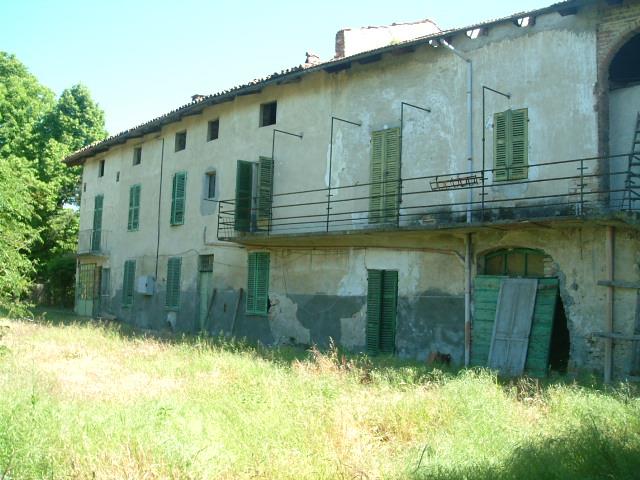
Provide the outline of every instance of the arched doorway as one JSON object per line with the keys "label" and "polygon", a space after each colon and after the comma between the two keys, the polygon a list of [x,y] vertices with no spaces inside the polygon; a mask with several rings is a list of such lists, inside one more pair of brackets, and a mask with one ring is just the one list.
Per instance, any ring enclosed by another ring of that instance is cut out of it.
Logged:
{"label": "arched doorway", "polygon": [[[640,134],[636,133],[640,130],[640,31],[627,40],[612,56],[608,66],[609,138],[609,152],[612,157],[610,165],[610,185],[612,192],[610,199],[612,207],[618,209],[630,208],[634,210],[640,209],[640,200],[635,200],[636,196],[633,191],[640,195],[640,185],[633,186],[633,177],[628,176],[625,172],[630,171],[634,174],[640,174],[640,145],[634,145]],[[635,151],[638,155],[634,159],[627,156]],[[624,192],[626,185],[630,185],[631,192]]]}
{"label": "arched doorway", "polygon": [[[472,335],[472,364],[495,366],[494,346],[499,336],[504,335],[504,331],[500,331],[504,308],[511,311],[512,331],[525,329],[527,338],[524,344],[515,340],[513,348],[522,348],[525,373],[535,376],[545,376],[550,369],[565,372],[568,364],[570,347],[568,326],[563,304],[559,292],[559,279],[545,274],[545,265],[553,260],[541,250],[514,247],[487,252],[479,258],[478,273],[475,279],[474,298],[474,323]],[[529,312],[523,320],[518,310],[528,308]],[[518,290],[517,284],[524,284],[524,289]],[[513,298],[504,297],[508,290]],[[522,322],[527,323],[526,327],[522,327]]]}

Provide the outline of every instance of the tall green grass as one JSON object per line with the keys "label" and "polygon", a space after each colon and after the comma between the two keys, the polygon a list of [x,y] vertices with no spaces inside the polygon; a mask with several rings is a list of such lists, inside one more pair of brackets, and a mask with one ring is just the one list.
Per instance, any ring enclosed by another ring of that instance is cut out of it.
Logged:
{"label": "tall green grass", "polygon": [[56,317],[54,322],[0,321],[0,362],[0,478],[22,479],[103,478],[155,479],[160,478],[299,478],[530,479],[638,478],[640,470],[640,398],[634,385],[624,384],[609,389],[592,382],[578,383],[560,379],[542,384],[534,380],[501,381],[485,370],[448,371],[387,358],[377,359],[344,355],[335,349],[326,352],[266,348],[235,341],[197,337],[154,337],[117,325],[108,326]]}

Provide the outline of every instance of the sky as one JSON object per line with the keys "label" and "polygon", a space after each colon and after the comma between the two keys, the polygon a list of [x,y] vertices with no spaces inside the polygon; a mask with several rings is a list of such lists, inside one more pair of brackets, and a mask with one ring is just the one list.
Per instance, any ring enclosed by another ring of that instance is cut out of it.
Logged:
{"label": "sky", "polygon": [[16,55],[39,80],[58,95],[66,88],[81,82],[89,88],[94,99],[105,112],[107,131],[114,134],[152,119],[189,102],[192,94],[211,94],[304,63],[306,51],[312,51],[325,61],[333,57],[335,33],[341,28],[380,25],[431,19],[443,30],[467,25],[549,5],[554,0],[449,0],[445,1],[417,0],[326,0],[319,2],[305,2],[298,0],[241,1],[187,0],[174,1],[156,0],[0,0],[0,50]]}

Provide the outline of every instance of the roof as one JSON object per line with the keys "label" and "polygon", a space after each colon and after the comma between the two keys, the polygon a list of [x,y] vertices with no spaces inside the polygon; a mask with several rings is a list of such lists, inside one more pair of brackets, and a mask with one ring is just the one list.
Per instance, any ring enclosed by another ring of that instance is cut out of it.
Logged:
{"label": "roof", "polygon": [[557,12],[562,15],[575,14],[578,8],[597,0],[565,0],[540,9],[512,14],[508,16],[471,25],[465,27],[448,30],[406,41],[331,60],[307,67],[299,65],[210,95],[198,96],[196,100],[175,109],[165,114],[139,125],[88,145],[66,157],[63,161],[69,166],[80,165],[89,157],[102,153],[115,146],[151,133],[160,131],[163,126],[179,121],[185,117],[199,114],[207,107],[232,100],[236,97],[256,93],[266,86],[287,83],[312,73],[322,71],[333,73],[350,67],[352,62],[368,63],[367,60],[372,61],[385,53],[410,49],[437,39],[447,39],[461,33],[480,28],[489,28],[498,24],[515,21],[519,18]]}

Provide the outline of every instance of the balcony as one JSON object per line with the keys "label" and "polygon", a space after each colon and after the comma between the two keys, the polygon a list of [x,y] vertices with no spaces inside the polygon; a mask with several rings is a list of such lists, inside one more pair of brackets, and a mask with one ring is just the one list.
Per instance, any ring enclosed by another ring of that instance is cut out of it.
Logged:
{"label": "balcony", "polygon": [[[640,209],[640,187],[635,187],[633,182],[640,174],[631,166],[628,154],[603,158],[597,157],[550,162],[524,167],[524,179],[497,181],[493,179],[508,177],[503,170],[483,170],[406,178],[393,181],[392,188],[386,188],[389,182],[369,183],[273,194],[271,208],[266,210],[257,197],[220,201],[218,215],[218,239],[248,244],[262,242],[271,238],[302,237],[361,232],[442,229],[518,224],[525,222],[552,222],[583,219],[614,218],[634,222]],[[379,191],[392,191],[381,195]]]}
{"label": "balcony", "polygon": [[91,229],[89,230],[82,230],[79,232],[78,245],[78,255],[105,256],[109,254],[108,246],[109,231],[103,230],[97,230]]}

